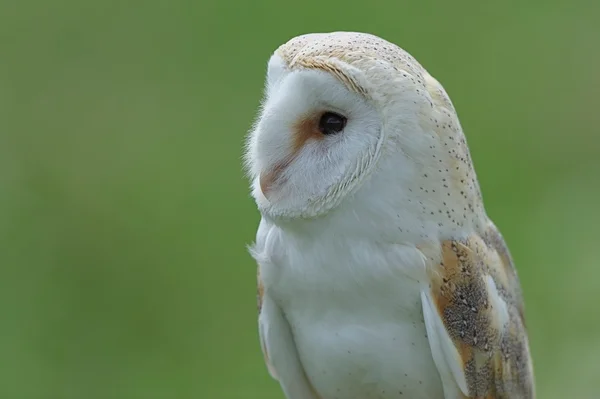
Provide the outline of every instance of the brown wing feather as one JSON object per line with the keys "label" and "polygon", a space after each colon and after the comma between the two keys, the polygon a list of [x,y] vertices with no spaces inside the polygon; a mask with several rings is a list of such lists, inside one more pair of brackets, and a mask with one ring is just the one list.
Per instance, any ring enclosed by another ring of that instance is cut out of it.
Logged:
{"label": "brown wing feather", "polygon": [[512,257],[506,244],[500,232],[494,224],[490,220],[486,232],[482,237],[488,248],[495,251],[499,256],[501,261],[499,265],[502,274],[506,275],[507,285],[510,289],[514,306],[516,306],[520,314],[522,323],[525,325],[524,305],[520,283]]}
{"label": "brown wing feather", "polygon": [[431,290],[430,295],[445,329],[457,351],[462,363],[469,397],[478,398],[535,398],[533,374],[519,283],[512,260],[500,234],[491,223],[483,237],[473,235],[463,240],[449,240],[442,243],[442,261],[433,267]]}

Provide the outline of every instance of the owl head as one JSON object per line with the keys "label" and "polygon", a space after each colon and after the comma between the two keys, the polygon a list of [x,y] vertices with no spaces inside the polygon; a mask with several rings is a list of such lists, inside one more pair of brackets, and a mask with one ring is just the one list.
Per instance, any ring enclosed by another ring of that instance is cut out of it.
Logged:
{"label": "owl head", "polygon": [[441,85],[409,54],[394,44],[370,34],[346,32],[299,35],[279,47],[268,61],[265,94],[258,117],[247,139],[246,163],[251,182],[252,193],[262,214],[273,219],[315,219],[341,209],[351,209],[354,214],[374,212],[377,208],[389,214],[423,215],[421,225],[431,224],[432,228],[448,227],[455,230],[471,222],[473,214],[482,210],[479,189],[464,136],[453,105]]}

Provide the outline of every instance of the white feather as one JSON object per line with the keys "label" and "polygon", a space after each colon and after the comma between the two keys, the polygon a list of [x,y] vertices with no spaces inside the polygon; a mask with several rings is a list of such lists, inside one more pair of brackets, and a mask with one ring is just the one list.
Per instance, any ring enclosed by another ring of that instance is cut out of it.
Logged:
{"label": "white feather", "polygon": [[[456,369],[435,366],[446,354],[444,337],[433,337],[434,356],[426,333],[439,331],[422,291],[428,283],[424,256],[417,244],[433,245],[450,236],[462,236],[474,230],[483,210],[477,209],[464,215],[464,222],[458,225],[447,213],[466,210],[468,199],[441,190],[445,164],[434,156],[449,157],[444,150],[432,148],[442,145],[434,132],[437,123],[446,123],[462,135],[453,110],[436,107],[425,85],[437,85],[415,60],[399,49],[382,49],[389,44],[369,35],[339,33],[329,35],[309,35],[294,39],[296,44],[283,46],[269,61],[266,96],[259,119],[249,137],[246,155],[253,195],[263,217],[251,252],[259,264],[266,297],[260,318],[261,335],[277,377],[288,399],[307,399],[314,388],[320,399],[408,398],[438,399],[458,396],[445,380],[455,377],[464,391],[466,384]],[[289,158],[294,148],[294,125],[303,117],[328,111],[338,112],[349,119],[342,133],[306,142],[283,172],[281,183],[266,196],[261,189],[259,177]],[[327,70],[301,66],[305,52],[317,54],[305,62],[329,62]],[[446,96],[439,84],[435,96]],[[360,85],[362,94],[351,88],[352,84]],[[443,107],[452,107],[446,97]],[[343,80],[335,71],[344,72]]]}

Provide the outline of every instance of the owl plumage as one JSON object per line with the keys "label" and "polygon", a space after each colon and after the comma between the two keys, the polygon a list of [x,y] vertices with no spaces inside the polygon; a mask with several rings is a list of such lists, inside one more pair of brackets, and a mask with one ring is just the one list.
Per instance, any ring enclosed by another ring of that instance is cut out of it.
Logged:
{"label": "owl plumage", "polygon": [[535,390],[520,285],[511,257],[500,233],[487,216],[466,141],[453,104],[441,85],[407,52],[378,37],[364,33],[336,32],[297,36],[278,48],[269,61],[265,97],[259,117],[249,136],[246,157],[253,193],[262,217],[251,253],[258,262],[259,330],[266,364],[288,399],[443,398],[535,398]]}

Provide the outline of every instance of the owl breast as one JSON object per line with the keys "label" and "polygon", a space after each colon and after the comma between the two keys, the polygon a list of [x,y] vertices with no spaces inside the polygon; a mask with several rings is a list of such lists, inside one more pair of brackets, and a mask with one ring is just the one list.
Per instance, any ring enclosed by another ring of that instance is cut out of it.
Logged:
{"label": "owl breast", "polygon": [[[335,242],[335,236],[314,242],[285,236],[280,232],[270,234],[271,243],[266,243],[265,248],[271,248],[270,262],[261,264],[261,275],[271,298],[278,304],[290,326],[300,361],[307,377],[320,399],[365,399],[420,398],[435,399],[444,397],[440,377],[433,361],[423,318],[420,294],[423,284],[409,259],[418,259],[415,248],[394,246],[386,249],[375,243],[371,246],[368,242]],[[373,258],[373,253],[386,254],[384,258]],[[370,256],[372,262],[368,268],[365,262]],[[346,247],[346,251],[339,251],[340,246]]]}
{"label": "owl breast", "polygon": [[378,311],[374,309],[368,312],[365,308],[365,313],[342,316],[333,312],[324,319],[311,319],[310,324],[304,316],[292,317],[295,326],[294,333],[300,358],[308,377],[321,399],[408,398],[444,398],[440,378],[432,360],[423,322],[415,312],[414,317],[407,314],[401,316],[396,312],[395,319],[374,316]]}

